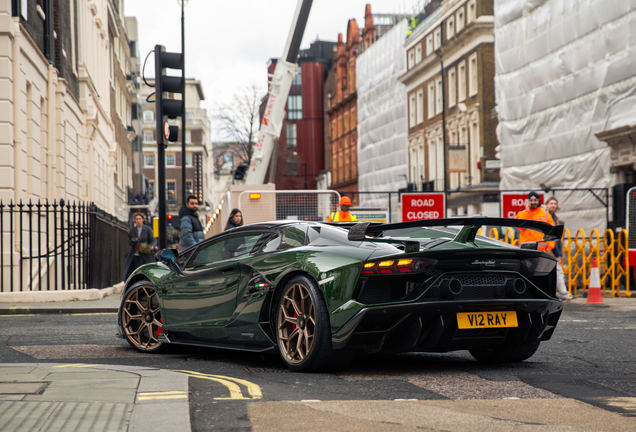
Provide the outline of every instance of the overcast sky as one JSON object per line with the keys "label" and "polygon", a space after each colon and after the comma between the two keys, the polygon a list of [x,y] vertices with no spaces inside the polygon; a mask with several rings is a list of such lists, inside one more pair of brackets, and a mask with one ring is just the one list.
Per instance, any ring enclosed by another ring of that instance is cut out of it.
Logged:
{"label": "overcast sky", "polygon": [[[254,82],[261,86],[265,95],[267,60],[281,57],[298,0],[189,0],[185,8],[186,77],[201,80],[206,98],[203,104],[211,113],[219,102],[228,103],[239,89]],[[370,3],[374,13],[409,13],[425,0],[314,0],[301,47],[305,50],[314,40],[336,41],[339,32],[346,39],[347,20],[355,18],[361,30],[364,25],[365,4]],[[141,62],[157,43],[164,45],[169,52],[181,52],[181,8],[177,0],[125,0],[125,15],[137,17],[139,29],[139,47]],[[151,55],[146,66],[147,77],[154,77],[154,62]],[[224,138],[213,130],[212,135],[214,140]]]}

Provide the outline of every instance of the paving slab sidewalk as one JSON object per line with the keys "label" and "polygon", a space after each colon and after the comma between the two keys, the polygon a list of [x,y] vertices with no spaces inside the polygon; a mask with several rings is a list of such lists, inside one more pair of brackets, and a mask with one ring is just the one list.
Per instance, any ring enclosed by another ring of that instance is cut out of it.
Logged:
{"label": "paving slab sidewalk", "polygon": [[188,379],[186,375],[154,368],[110,365],[37,363],[28,364],[0,364],[0,430],[16,432],[38,430],[74,431],[78,430],[107,431],[166,432],[186,432],[191,430],[188,397]]}

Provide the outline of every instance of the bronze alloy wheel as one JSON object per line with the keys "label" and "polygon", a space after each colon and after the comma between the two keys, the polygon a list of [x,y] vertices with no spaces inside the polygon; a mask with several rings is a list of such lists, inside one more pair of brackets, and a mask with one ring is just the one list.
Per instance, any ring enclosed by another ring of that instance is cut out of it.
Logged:
{"label": "bronze alloy wheel", "polygon": [[144,284],[140,284],[132,288],[126,295],[122,305],[122,313],[121,320],[126,338],[131,345],[140,350],[145,351],[153,351],[159,348],[163,344],[157,340],[162,327],[159,305],[154,287]]}
{"label": "bronze alloy wheel", "polygon": [[314,340],[316,332],[316,309],[308,287],[302,283],[297,282],[288,286],[279,305],[278,322],[278,337],[281,350],[287,361],[293,364],[297,364],[303,362],[309,355],[314,345]]}

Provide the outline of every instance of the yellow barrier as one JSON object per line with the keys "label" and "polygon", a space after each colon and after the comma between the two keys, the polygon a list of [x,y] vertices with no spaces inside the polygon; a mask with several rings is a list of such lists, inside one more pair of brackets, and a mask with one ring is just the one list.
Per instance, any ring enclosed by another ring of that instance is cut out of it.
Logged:
{"label": "yellow barrier", "polygon": [[[628,236],[626,230],[621,230],[616,236],[613,230],[606,230],[601,238],[598,230],[592,230],[588,238],[582,229],[578,230],[573,239],[569,230],[565,229],[562,237],[563,249],[563,257],[560,264],[564,271],[565,282],[568,287],[569,292],[575,295],[580,292],[585,293],[589,286],[592,261],[595,257],[598,264],[602,291],[603,295],[626,297],[631,297],[629,270],[628,247]],[[515,232],[512,228],[508,228],[503,239],[499,237],[499,232],[496,228],[492,228],[489,233],[489,237],[516,246]]]}

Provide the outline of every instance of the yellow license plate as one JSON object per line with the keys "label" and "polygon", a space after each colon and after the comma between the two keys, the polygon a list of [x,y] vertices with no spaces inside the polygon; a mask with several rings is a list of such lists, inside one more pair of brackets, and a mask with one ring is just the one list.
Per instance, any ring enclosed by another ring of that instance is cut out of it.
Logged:
{"label": "yellow license plate", "polygon": [[518,327],[517,317],[515,311],[505,311],[501,312],[469,312],[457,313],[458,328],[461,329],[488,328],[509,327]]}

